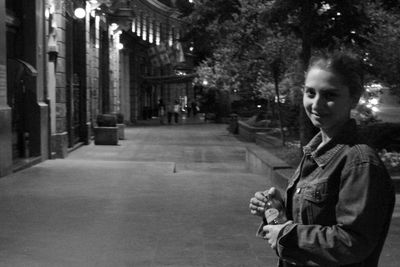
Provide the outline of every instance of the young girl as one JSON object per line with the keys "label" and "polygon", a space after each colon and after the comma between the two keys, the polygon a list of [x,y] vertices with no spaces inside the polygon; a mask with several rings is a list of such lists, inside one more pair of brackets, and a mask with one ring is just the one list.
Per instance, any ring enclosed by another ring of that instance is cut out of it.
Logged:
{"label": "young girl", "polygon": [[[350,112],[357,104],[363,92],[362,69],[358,61],[349,54],[337,53],[332,55],[313,59],[306,75],[303,99],[303,104],[307,115],[311,121],[320,131],[303,149],[304,155],[300,164],[288,185],[285,196],[286,216],[288,220],[285,224],[267,225],[264,220],[260,230],[264,232],[264,237],[279,256],[279,266],[378,266],[379,257],[389,228],[395,200],[394,188],[386,169],[373,149],[363,143],[357,134],[355,121],[350,118]],[[257,192],[250,202],[251,214],[262,216],[266,200],[262,192]],[[279,192],[273,188],[268,191],[270,197],[281,198]]]}

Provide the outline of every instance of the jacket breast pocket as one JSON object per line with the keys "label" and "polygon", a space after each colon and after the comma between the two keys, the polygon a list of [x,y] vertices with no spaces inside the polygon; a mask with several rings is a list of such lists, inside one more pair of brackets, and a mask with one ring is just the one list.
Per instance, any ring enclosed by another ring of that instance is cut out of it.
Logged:
{"label": "jacket breast pocket", "polygon": [[306,219],[307,224],[312,224],[331,225],[335,223],[336,219],[335,213],[334,196],[329,191],[327,182],[321,182],[314,184],[308,185],[303,191],[303,216],[303,223]]}

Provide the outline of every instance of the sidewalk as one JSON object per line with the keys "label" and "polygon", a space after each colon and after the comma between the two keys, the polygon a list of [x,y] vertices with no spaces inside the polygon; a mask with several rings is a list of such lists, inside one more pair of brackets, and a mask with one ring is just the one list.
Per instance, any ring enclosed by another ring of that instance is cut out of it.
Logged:
{"label": "sidewalk", "polygon": [[[248,201],[255,191],[272,186],[266,177],[248,173],[245,167],[245,143],[239,141],[225,130],[227,125],[197,122],[176,125],[152,126],[153,120],[148,125],[127,128],[125,134],[126,140],[121,140],[119,146],[84,146],[72,152],[67,159],[51,160],[0,179],[0,266],[188,266],[276,266],[276,256],[261,239],[255,237],[259,219],[249,214]],[[400,211],[398,203],[387,243],[383,252],[380,266],[397,266],[399,259]]]}

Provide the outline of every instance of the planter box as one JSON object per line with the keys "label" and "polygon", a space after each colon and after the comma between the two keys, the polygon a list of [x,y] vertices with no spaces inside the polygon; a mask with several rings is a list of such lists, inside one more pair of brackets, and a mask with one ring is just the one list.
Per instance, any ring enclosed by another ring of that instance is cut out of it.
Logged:
{"label": "planter box", "polygon": [[124,140],[125,138],[124,132],[125,128],[125,124],[117,124],[118,132],[118,139],[120,140]]}
{"label": "planter box", "polygon": [[246,148],[246,166],[249,171],[257,174],[264,175],[272,185],[280,189],[281,190],[285,190],[289,179],[295,170],[288,164],[265,149],[256,145],[250,144]]}
{"label": "planter box", "polygon": [[118,127],[94,127],[94,141],[95,145],[118,145],[119,136],[118,133]]}
{"label": "planter box", "polygon": [[256,133],[263,132],[268,132],[272,130],[271,128],[265,127],[255,127],[251,126],[246,123],[242,121],[238,121],[238,132],[241,137],[247,141],[251,142],[255,142],[256,138]]}
{"label": "planter box", "polygon": [[261,133],[259,132],[255,134],[255,140],[256,144],[267,149],[270,147],[277,147],[282,146],[282,140],[276,137],[270,135],[264,132],[265,133]]}

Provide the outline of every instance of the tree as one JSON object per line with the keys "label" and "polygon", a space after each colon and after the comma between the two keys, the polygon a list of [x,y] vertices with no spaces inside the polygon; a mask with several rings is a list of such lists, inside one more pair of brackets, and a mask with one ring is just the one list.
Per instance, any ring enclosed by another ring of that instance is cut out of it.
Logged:
{"label": "tree", "polygon": [[[273,1],[269,1],[264,11],[264,20],[267,26],[279,25],[283,29],[282,33],[292,33],[301,40],[301,50],[298,56],[299,64],[299,68],[298,73],[304,73],[314,50],[333,50],[342,47],[348,47],[352,48],[366,45],[369,41],[366,37],[372,30],[369,19],[365,11],[365,2],[360,0],[356,1],[337,1],[327,0],[323,1],[307,0],[302,1],[290,0],[277,0]],[[309,120],[306,116],[304,110],[300,108],[300,141],[303,146],[310,140],[315,133],[315,130]],[[300,88],[303,83],[303,76],[297,75],[299,79],[297,87]]]}
{"label": "tree", "polygon": [[399,49],[400,45],[400,13],[398,9],[386,8],[383,6],[374,4],[369,6],[368,12],[373,21],[374,25],[377,25],[377,29],[373,35],[371,35],[371,42],[368,46],[364,55],[364,59],[370,68],[369,68],[374,76],[379,78],[386,82],[391,88],[393,93],[400,96],[400,53]]}
{"label": "tree", "polygon": [[[292,62],[299,43],[292,35],[283,35],[278,31],[274,31],[265,28],[261,21],[260,17],[266,1],[261,1],[239,0],[240,6],[237,13],[232,14],[232,18],[225,20],[221,23],[217,21],[210,22],[207,28],[214,36],[219,37],[215,41],[215,47],[211,56],[199,66],[198,71],[201,80],[207,80],[209,87],[215,87],[226,92],[234,92],[239,95],[243,100],[255,100],[259,98],[263,95],[275,99],[275,95],[279,98],[279,88],[278,84]],[[275,84],[275,88],[269,92],[270,88],[266,85],[271,83]],[[277,101],[279,115],[280,113],[279,106],[281,102]],[[280,125],[282,125],[281,115],[279,117]],[[274,105],[274,100],[270,102]]]}
{"label": "tree", "polygon": [[219,30],[212,26],[219,24],[223,24],[226,20],[232,20],[232,16],[238,12],[239,4],[238,0],[204,0],[202,1],[194,1],[191,10],[187,5],[180,4],[178,6],[183,13],[183,19],[187,27],[187,31],[182,38],[182,41],[192,43],[194,48],[193,55],[194,53],[194,61],[196,65],[208,58],[212,56],[212,53],[221,39],[225,37],[221,27]]}

